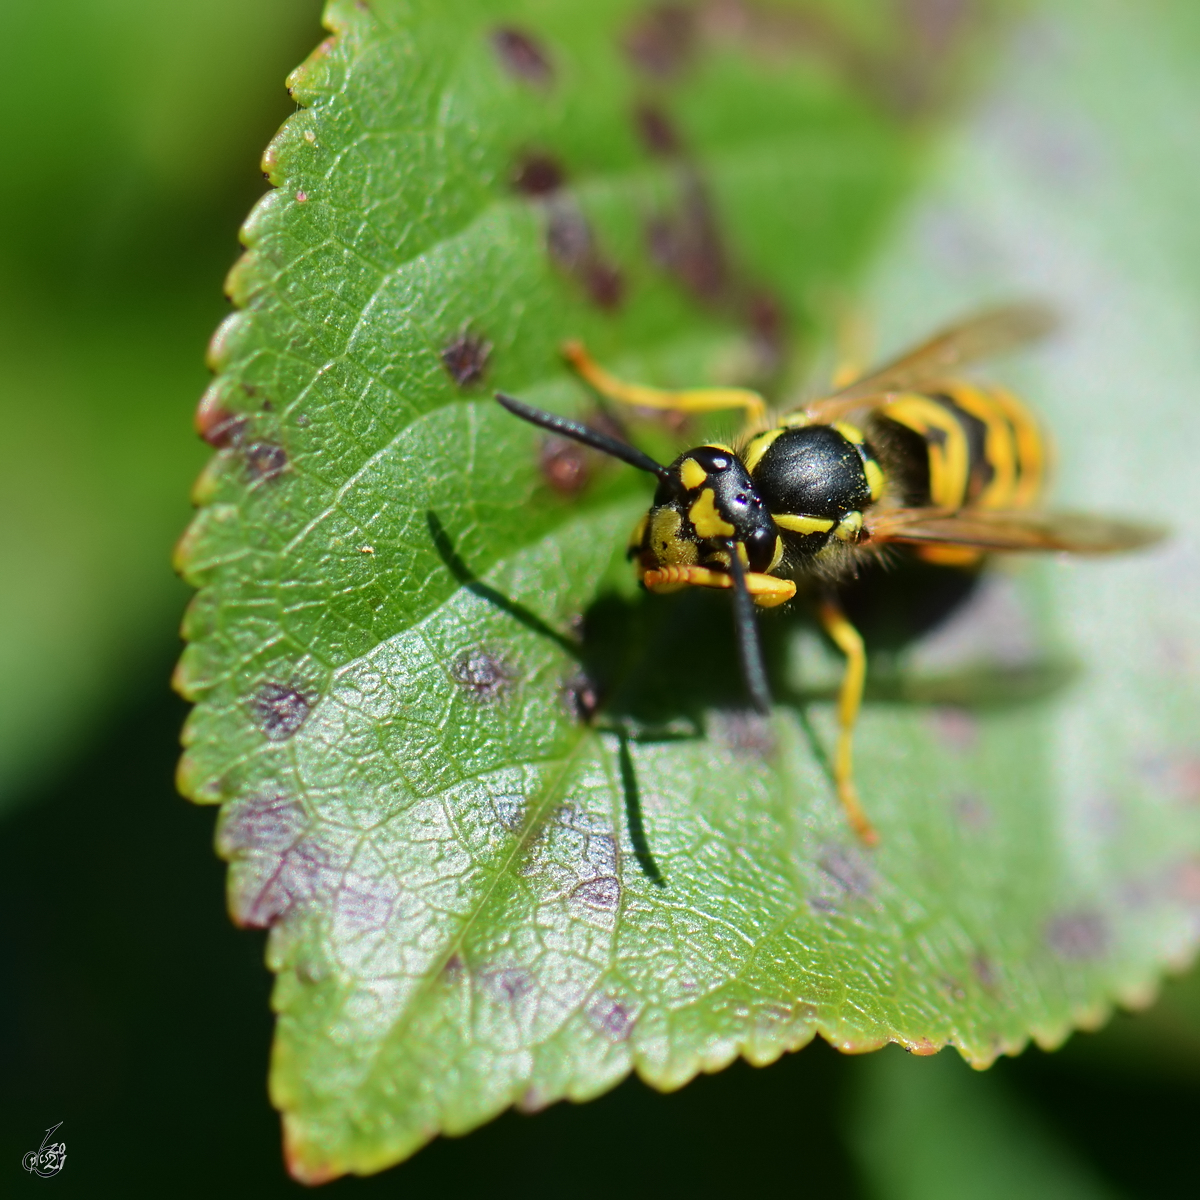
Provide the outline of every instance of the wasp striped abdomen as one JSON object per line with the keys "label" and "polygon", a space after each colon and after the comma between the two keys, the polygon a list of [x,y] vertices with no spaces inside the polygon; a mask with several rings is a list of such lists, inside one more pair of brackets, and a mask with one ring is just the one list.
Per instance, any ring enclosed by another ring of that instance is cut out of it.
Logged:
{"label": "wasp striped abdomen", "polygon": [[[1000,510],[1012,511],[1030,508],[1037,502],[1044,485],[1048,453],[1045,439],[1033,417],[1017,398],[1002,388],[953,381],[928,392],[902,394],[872,415],[868,428],[902,505],[917,508]],[[960,547],[926,546],[918,551],[925,560],[962,566],[978,561],[981,553]]]}

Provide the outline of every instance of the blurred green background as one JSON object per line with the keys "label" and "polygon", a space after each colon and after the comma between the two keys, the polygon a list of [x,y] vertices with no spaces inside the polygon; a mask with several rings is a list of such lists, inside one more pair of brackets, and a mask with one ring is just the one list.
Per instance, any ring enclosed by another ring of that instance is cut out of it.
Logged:
{"label": "blurred green background", "polygon": [[[209,452],[191,432],[191,413],[206,382],[204,344],[225,311],[220,282],[236,256],[235,230],[264,186],[257,160],[290,106],[282,80],[322,37],[317,0],[69,0],[61,5],[4,5],[10,50],[0,80],[5,184],[0,190],[0,1022],[0,1188],[52,1186],[79,1195],[269,1195],[300,1192],[284,1173],[264,1082],[271,1030],[262,934],[235,931],[224,914],[223,868],[211,851],[213,814],[178,799],[171,782],[184,706],[167,691],[185,590],[169,572],[169,549],[188,519],[187,489]],[[820,1044],[760,1072],[741,1065],[665,1098],[632,1081],[585,1108],[561,1106],[534,1118],[510,1114],[470,1138],[437,1142],[406,1165],[371,1180],[341,1180],[333,1191],[521,1190],[525,1194],[719,1194],[756,1187],[845,1197],[1176,1196],[1190,1192],[1192,1134],[1200,1100],[1200,986],[1194,977],[1175,983],[1149,1015],[1119,1018],[1101,1035],[1078,1035],[1056,1056],[1033,1051],[976,1076],[949,1054],[922,1061],[892,1050],[862,1059],[841,1058]],[[19,1160],[59,1120],[69,1165],[53,1184],[25,1176]]]}

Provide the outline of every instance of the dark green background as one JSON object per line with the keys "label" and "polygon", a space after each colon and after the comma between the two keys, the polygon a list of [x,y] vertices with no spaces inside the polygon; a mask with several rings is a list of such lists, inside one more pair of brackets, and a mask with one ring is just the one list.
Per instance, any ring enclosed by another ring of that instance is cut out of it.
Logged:
{"label": "dark green background", "polygon": [[[12,62],[4,77],[6,185],[0,198],[0,404],[8,444],[0,552],[25,600],[1,611],[7,670],[0,783],[9,812],[0,839],[0,1181],[82,1195],[266,1195],[300,1189],[285,1177],[264,1084],[271,1029],[262,934],[234,931],[224,911],[224,868],[211,851],[213,813],[180,801],[171,782],[184,707],[165,686],[177,650],[173,630],[185,593],[166,570],[170,541],[186,519],[186,489],[207,452],[190,434],[190,412],[204,384],[203,345],[222,313],[221,278],[236,256],[234,230],[261,189],[257,155],[289,108],[281,78],[321,37],[311,0],[118,5],[79,1],[47,11],[32,6],[8,14]],[[421,1193],[495,1190],[537,1194],[715,1194],[758,1187],[827,1195],[867,1195],[861,1164],[880,1153],[901,1164],[956,1133],[951,1102],[960,1088],[995,1109],[1006,1160],[1073,1158],[1127,1196],[1188,1194],[1200,1061],[1186,981],[1149,1017],[1121,1020],[1100,1036],[1079,1035],[1057,1056],[1033,1051],[977,1077],[952,1058],[908,1059],[894,1049],[868,1059],[844,1059],[818,1044],[761,1072],[741,1065],[665,1097],[632,1080],[587,1107],[559,1106],[537,1117],[508,1115],[466,1140],[440,1140],[407,1164],[370,1181],[346,1180],[329,1186]],[[69,1165],[54,1182],[26,1178],[19,1160],[60,1119]],[[976,1158],[982,1187],[995,1165]]]}

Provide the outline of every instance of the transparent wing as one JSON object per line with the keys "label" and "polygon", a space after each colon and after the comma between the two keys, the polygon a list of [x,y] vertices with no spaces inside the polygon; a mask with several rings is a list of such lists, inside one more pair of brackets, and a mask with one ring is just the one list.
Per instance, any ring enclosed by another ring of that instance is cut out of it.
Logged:
{"label": "transparent wing", "polygon": [[940,508],[884,510],[868,519],[867,528],[873,541],[918,544],[935,543],[975,548],[986,551],[1058,551],[1085,554],[1100,554],[1135,549],[1161,540],[1167,531],[1159,527],[1085,513],[970,510],[951,512]]}
{"label": "transparent wing", "polygon": [[806,408],[813,421],[828,422],[852,411],[883,404],[897,392],[920,390],[923,385],[946,376],[966,364],[1044,336],[1056,325],[1056,318],[1045,306],[1027,303],[992,310],[944,330],[906,354]]}

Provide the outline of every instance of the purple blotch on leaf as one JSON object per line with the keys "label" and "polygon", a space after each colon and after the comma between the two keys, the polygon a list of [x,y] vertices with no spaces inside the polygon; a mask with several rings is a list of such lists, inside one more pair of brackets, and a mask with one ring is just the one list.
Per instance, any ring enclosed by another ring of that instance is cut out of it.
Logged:
{"label": "purple blotch on leaf", "polygon": [[682,4],[664,4],[652,9],[634,23],[623,38],[624,49],[635,66],[650,76],[664,80],[676,74],[690,61],[696,45],[696,23],[694,10]]}
{"label": "purple blotch on leaf", "polygon": [[526,82],[545,86],[553,80],[553,69],[546,54],[529,34],[511,27],[504,27],[495,31],[492,36],[492,43],[503,65],[513,76]]}
{"label": "purple blotch on leaf", "polygon": [[283,447],[271,442],[261,441],[249,444],[244,450],[244,454],[251,479],[255,481],[266,481],[277,477],[288,467],[288,456]]}
{"label": "purple blotch on leaf", "polygon": [[615,1042],[620,1042],[627,1039],[633,1028],[635,1017],[628,1007],[614,998],[606,995],[597,995],[586,1008],[586,1015],[589,1022],[596,1030]]}
{"label": "purple blotch on leaf", "polygon": [[654,155],[668,157],[678,153],[681,147],[681,142],[674,127],[664,112],[656,106],[649,104],[641,104],[635,111],[635,124],[638,132],[647,149]]}
{"label": "purple blotch on leaf", "polygon": [[550,208],[546,237],[548,250],[553,259],[582,283],[590,298],[598,307],[608,310],[616,308],[624,297],[624,283],[620,270],[615,265],[604,260],[597,250],[589,224],[581,212],[570,201],[554,203]]}
{"label": "purple blotch on leaf", "polygon": [[333,864],[329,852],[308,835],[308,817],[300,803],[284,796],[256,796],[229,805],[218,830],[217,845],[219,853],[230,861],[229,900],[231,915],[240,926],[264,929],[277,921],[296,904],[310,900],[326,889]]}
{"label": "purple blotch on leaf", "polygon": [[620,881],[614,876],[598,876],[576,886],[571,893],[573,899],[577,900],[593,908],[608,911],[614,911],[619,905],[621,893]]}
{"label": "purple blotch on leaf", "polygon": [[520,158],[513,174],[513,185],[517,191],[527,195],[543,196],[559,190],[565,182],[565,173],[560,163],[548,154],[532,153]]}
{"label": "purple blotch on leaf", "polygon": [[266,683],[256,694],[253,702],[254,710],[261,723],[263,731],[270,741],[285,741],[297,732],[307,718],[311,705],[307,698],[294,688],[276,683]]}
{"label": "purple blotch on leaf", "polygon": [[710,304],[722,298],[729,291],[730,275],[728,260],[717,226],[716,217],[703,182],[694,171],[689,170],[683,177],[679,207],[673,212],[652,217],[647,226],[648,252],[655,263],[678,279],[697,299]]}
{"label": "purple blotch on leaf", "polygon": [[1111,941],[1109,922],[1103,914],[1095,910],[1081,909],[1057,915],[1048,922],[1046,929],[1046,939],[1049,945],[1060,957],[1071,960],[1094,959],[1104,954]]}

